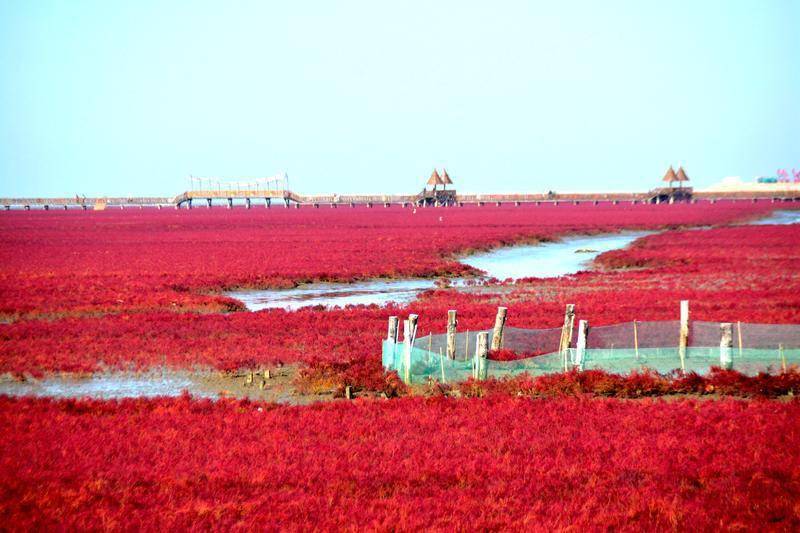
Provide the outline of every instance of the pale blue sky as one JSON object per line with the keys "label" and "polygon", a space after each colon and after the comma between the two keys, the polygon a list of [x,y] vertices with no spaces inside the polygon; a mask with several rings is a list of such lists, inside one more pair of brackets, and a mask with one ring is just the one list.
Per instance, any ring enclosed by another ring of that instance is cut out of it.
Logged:
{"label": "pale blue sky", "polygon": [[713,183],[725,176],[772,174],[780,167],[800,167],[800,0],[711,1],[393,2],[361,1],[302,2],[90,1],[0,0],[0,195],[173,194],[185,189],[187,175],[264,176],[285,170],[297,192],[410,192],[418,190],[434,166],[447,168],[461,191],[611,190],[651,188],[670,164],[683,164],[697,187]]}

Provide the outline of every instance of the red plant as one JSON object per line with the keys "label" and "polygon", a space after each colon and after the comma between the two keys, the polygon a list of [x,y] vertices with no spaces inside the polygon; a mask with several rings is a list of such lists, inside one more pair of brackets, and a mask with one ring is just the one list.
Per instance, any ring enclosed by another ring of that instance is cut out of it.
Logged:
{"label": "red plant", "polygon": [[363,390],[383,393],[388,398],[396,397],[406,393],[407,389],[396,372],[387,372],[375,361],[360,359],[352,361],[332,361],[324,359],[316,359],[311,361],[300,371],[295,383],[299,391],[306,393],[316,393],[333,390],[335,397],[344,397],[346,387],[351,387],[351,392],[356,393]]}
{"label": "red plant", "polygon": [[488,359],[498,361],[511,361],[530,358],[552,352],[554,347],[550,347],[547,349],[543,349],[528,351],[519,351],[519,352],[509,349],[490,350],[488,354]]}
{"label": "red plant", "polygon": [[570,398],[543,400],[497,396],[479,401],[432,398],[338,402],[307,407],[287,407],[242,401],[197,401],[186,398],[111,402],[0,398],[0,510],[4,527],[14,530],[188,530],[273,529],[488,530],[512,529],[645,530],[795,530],[799,528],[800,468],[799,402],[585,400]]}
{"label": "red plant", "polygon": [[525,374],[511,378],[499,379],[493,378],[482,381],[470,379],[458,385],[458,389],[465,397],[480,397],[497,394],[542,397],[580,396],[587,395],[626,398],[640,398],[672,394],[718,395],[763,398],[773,398],[800,393],[800,372],[795,367],[779,374],[761,373],[755,376],[748,376],[735,371],[713,368],[706,376],[694,373],[663,375],[650,371],[635,371],[627,375],[617,375],[600,370],[576,371],[557,373],[535,377]]}

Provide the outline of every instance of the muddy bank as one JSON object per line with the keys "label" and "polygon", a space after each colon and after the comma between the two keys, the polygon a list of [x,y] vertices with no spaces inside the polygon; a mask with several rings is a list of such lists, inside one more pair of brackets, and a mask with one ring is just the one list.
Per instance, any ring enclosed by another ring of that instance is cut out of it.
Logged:
{"label": "muddy bank", "polygon": [[300,367],[297,363],[274,368],[242,372],[223,372],[215,370],[191,370],[155,369],[144,372],[106,372],[90,374],[53,374],[38,378],[29,377],[22,379],[7,374],[0,376],[0,394],[12,396],[30,396],[60,398],[85,398],[108,399],[137,398],[166,396],[173,397],[187,393],[194,397],[215,399],[226,397],[267,401],[281,404],[304,405],[320,401],[334,400],[334,390],[324,390],[317,393],[305,393],[298,390],[294,383]]}

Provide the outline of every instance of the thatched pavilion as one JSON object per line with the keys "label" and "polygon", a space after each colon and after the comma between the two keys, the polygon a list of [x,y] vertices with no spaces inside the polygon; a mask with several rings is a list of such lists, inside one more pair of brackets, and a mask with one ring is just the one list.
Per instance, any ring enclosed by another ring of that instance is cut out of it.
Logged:
{"label": "thatched pavilion", "polygon": [[678,188],[682,188],[684,182],[690,181],[682,166],[679,166],[677,174],[674,170],[672,166],[670,166],[662,179],[663,182],[667,182],[669,187],[672,188],[674,182],[678,182]]}
{"label": "thatched pavilion", "polygon": [[[426,187],[422,192],[417,203],[420,205],[454,205],[456,202],[456,190],[446,190],[447,185],[452,185],[453,182],[445,169],[440,174],[435,168],[426,183]],[[431,187],[431,191],[427,191],[427,187]],[[437,190],[440,185],[442,188]]]}
{"label": "thatched pavilion", "polygon": [[[691,187],[684,187],[684,183],[689,181],[689,178],[682,166],[679,166],[677,173],[671,165],[664,175],[662,179],[668,186],[655,189],[650,192],[650,202],[655,203],[682,201],[687,201],[691,200],[693,191]],[[677,188],[673,185],[677,181]]]}

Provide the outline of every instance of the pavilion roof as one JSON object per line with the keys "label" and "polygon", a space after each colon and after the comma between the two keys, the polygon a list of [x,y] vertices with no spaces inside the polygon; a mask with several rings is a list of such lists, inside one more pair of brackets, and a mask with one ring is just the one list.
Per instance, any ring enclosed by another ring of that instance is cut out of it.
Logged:
{"label": "pavilion roof", "polygon": [[434,169],[430,177],[427,182],[427,185],[433,186],[440,185],[444,185],[445,183],[442,179],[438,173],[436,169]]}
{"label": "pavilion roof", "polygon": [[443,172],[441,178],[443,183],[446,184],[451,184],[453,183],[446,170],[447,169],[443,169]]}
{"label": "pavilion roof", "polygon": [[679,166],[675,180],[676,181],[682,182],[689,181],[689,177],[686,174],[682,166]]}
{"label": "pavilion roof", "polygon": [[662,179],[662,181],[667,182],[671,182],[676,181],[676,174],[671,164],[669,168]]}

